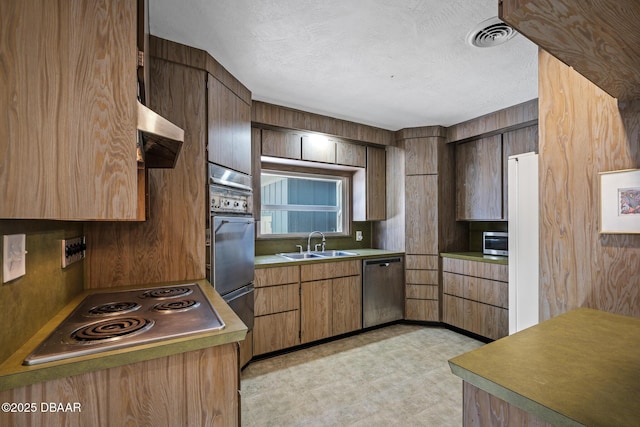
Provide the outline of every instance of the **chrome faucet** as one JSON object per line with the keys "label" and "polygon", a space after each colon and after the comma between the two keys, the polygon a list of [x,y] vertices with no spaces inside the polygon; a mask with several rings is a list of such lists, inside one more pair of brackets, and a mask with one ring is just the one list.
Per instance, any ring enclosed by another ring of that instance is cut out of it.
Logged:
{"label": "chrome faucet", "polygon": [[312,231],[309,235],[308,237],[307,252],[311,252],[311,246],[310,241],[313,234],[317,233],[321,235],[322,237],[322,251],[326,250],[325,249],[325,242],[326,244],[325,236],[322,232],[318,231]]}

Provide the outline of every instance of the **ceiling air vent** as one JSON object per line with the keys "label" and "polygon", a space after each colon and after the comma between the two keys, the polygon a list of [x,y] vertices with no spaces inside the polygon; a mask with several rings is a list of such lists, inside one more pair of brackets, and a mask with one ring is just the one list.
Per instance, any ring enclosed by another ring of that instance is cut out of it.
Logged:
{"label": "ceiling air vent", "polygon": [[483,48],[496,46],[504,43],[514,37],[517,33],[513,28],[496,17],[494,17],[480,23],[467,34],[467,43],[473,46]]}

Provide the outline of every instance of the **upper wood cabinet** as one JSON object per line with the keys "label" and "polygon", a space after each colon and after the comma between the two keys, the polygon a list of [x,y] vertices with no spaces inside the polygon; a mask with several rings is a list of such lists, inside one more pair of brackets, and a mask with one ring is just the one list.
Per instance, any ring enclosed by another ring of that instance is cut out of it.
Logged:
{"label": "upper wood cabinet", "polygon": [[353,220],[358,221],[373,221],[386,219],[386,152],[384,148],[369,146],[366,149],[366,169],[358,171],[354,174],[353,191]]}
{"label": "upper wood cabinet", "polygon": [[502,204],[503,200],[502,193],[502,153],[501,134],[464,143],[456,146],[456,220],[499,220],[503,218]]}
{"label": "upper wood cabinet", "polygon": [[333,140],[324,136],[318,135],[302,135],[302,160],[327,163],[336,163],[336,142]]}
{"label": "upper wood cabinet", "polygon": [[637,30],[640,4],[637,0],[599,1],[569,0],[501,0],[499,4],[499,15],[502,20],[508,23],[539,46],[573,68],[612,96],[621,100],[632,100],[640,98],[640,56],[637,48],[640,44],[640,34]]}
{"label": "upper wood cabinet", "polygon": [[302,137],[300,133],[266,129],[261,129],[261,143],[262,155],[265,156],[294,159],[302,159],[302,144],[301,146]]}
{"label": "upper wood cabinet", "polygon": [[208,110],[209,120],[208,157],[209,161],[247,174],[252,174],[251,163],[252,159],[251,152],[251,106],[244,101],[212,75],[208,75],[208,84],[209,106]]}
{"label": "upper wood cabinet", "polygon": [[510,156],[531,152],[538,152],[538,126],[536,125],[504,133],[502,137],[503,159],[503,219],[508,220],[508,160]]}
{"label": "upper wood cabinet", "polygon": [[336,164],[358,167],[366,167],[366,146],[362,145],[353,144],[341,141],[336,141]]}
{"label": "upper wood cabinet", "polygon": [[405,175],[438,174],[439,169],[438,166],[439,161],[438,150],[439,146],[435,143],[428,143],[421,139],[408,139],[404,141],[405,147]]}
{"label": "upper wood cabinet", "polygon": [[0,93],[0,218],[64,219],[75,220],[134,220],[140,218],[139,203],[139,181],[143,186],[144,172],[139,173],[136,157],[137,133],[137,79],[136,2],[122,0],[98,1],[55,1],[37,2],[18,0],[3,0],[0,25],[5,35],[0,40],[3,67]]}

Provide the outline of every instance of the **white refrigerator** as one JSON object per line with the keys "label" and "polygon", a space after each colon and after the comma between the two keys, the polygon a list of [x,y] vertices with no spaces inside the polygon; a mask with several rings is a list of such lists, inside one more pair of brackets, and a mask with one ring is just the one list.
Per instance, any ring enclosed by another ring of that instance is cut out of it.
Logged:
{"label": "white refrigerator", "polygon": [[538,154],[532,152],[508,157],[508,216],[509,254],[508,258],[509,268],[509,335],[539,323],[539,212],[538,179]]}

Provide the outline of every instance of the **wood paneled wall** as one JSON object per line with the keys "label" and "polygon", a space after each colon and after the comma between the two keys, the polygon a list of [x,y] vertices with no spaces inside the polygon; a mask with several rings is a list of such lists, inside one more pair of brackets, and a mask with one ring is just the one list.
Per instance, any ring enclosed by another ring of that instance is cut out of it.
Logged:
{"label": "wood paneled wall", "polygon": [[86,224],[87,251],[85,288],[100,288],[178,280],[200,279],[205,277],[206,168],[206,154],[205,149],[207,126],[206,89],[206,75],[204,71],[159,59],[151,59],[151,108],[185,130],[185,141],[174,169],[154,169],[149,171],[150,217],[146,222],[137,223],[123,222],[95,222]]}
{"label": "wood paneled wall", "polygon": [[544,320],[578,307],[588,307],[625,315],[640,317],[640,235],[602,235],[598,233],[599,209],[599,172],[640,167],[640,101],[620,103],[576,72],[541,49],[539,56],[540,146],[540,319]]}
{"label": "wood paneled wall", "polygon": [[330,117],[307,112],[254,100],[252,104],[252,122],[272,126],[316,132],[357,141],[387,146],[395,144],[394,132],[379,128]]}

